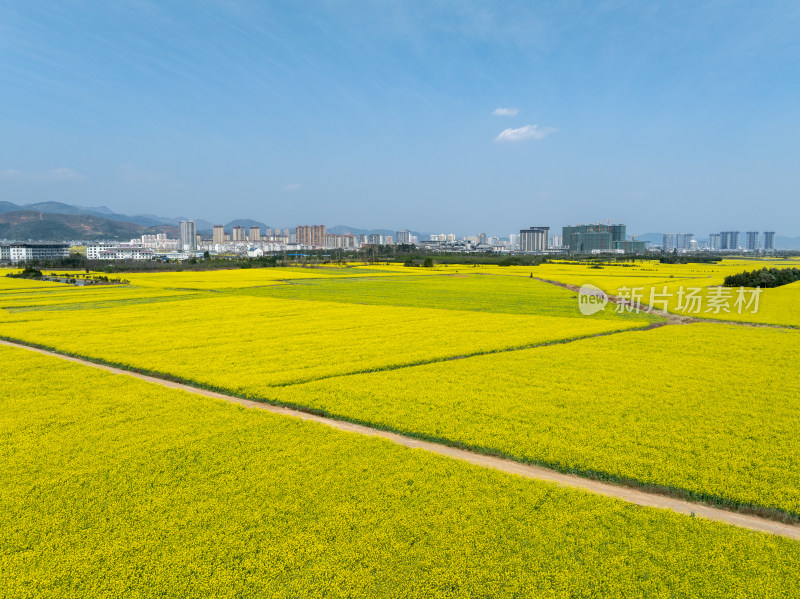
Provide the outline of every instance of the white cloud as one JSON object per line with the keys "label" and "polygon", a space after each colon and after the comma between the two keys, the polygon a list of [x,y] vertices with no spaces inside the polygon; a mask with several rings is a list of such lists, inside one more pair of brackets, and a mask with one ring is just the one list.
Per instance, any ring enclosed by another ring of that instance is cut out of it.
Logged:
{"label": "white cloud", "polygon": [[65,180],[77,181],[86,180],[86,176],[69,168],[56,168],[44,173],[44,178],[51,180]]}
{"label": "white cloud", "polygon": [[0,171],[0,179],[13,180],[44,181],[82,181],[88,178],[84,175],[72,169],[63,167],[53,169],[46,171],[25,171],[10,169]]}
{"label": "white cloud", "polygon": [[518,128],[508,128],[502,131],[495,139],[496,142],[517,142],[531,139],[536,140],[540,140],[557,131],[557,129],[550,127],[541,127],[535,125],[528,125]]}
{"label": "white cloud", "polygon": [[520,111],[516,108],[507,108],[499,107],[494,110],[492,114],[496,116],[516,116]]}
{"label": "white cloud", "polygon": [[285,185],[282,189],[284,190],[282,191],[295,191],[300,188],[300,184],[298,183],[294,183],[292,184]]}

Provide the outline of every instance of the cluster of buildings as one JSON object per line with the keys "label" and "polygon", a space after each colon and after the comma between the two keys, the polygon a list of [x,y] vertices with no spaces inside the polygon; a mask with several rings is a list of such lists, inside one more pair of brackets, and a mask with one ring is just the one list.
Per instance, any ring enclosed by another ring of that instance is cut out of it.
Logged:
{"label": "cluster of buildings", "polygon": [[588,254],[599,253],[640,254],[646,252],[646,242],[628,238],[626,232],[626,224],[600,224],[568,226],[563,227],[562,234],[561,249],[567,253]]}
{"label": "cluster of buildings", "polygon": [[416,242],[416,238],[408,231],[397,231],[395,236],[375,234],[335,234],[328,232],[325,225],[298,225],[293,232],[289,228],[279,229],[268,228],[262,233],[261,227],[253,226],[248,229],[238,226],[234,226],[231,233],[225,232],[223,225],[215,225],[210,243],[198,239],[198,247],[206,250],[218,252],[240,252],[246,247],[250,253],[259,249],[266,251],[292,251],[332,249],[354,250],[367,245],[390,245]]}
{"label": "cluster of buildings", "polygon": [[361,235],[328,233],[324,225],[300,225],[293,231],[286,229],[267,229],[263,232],[257,225],[247,229],[236,225],[229,234],[222,225],[214,226],[212,240],[204,240],[196,234],[194,221],[183,221],[181,225],[179,240],[169,240],[164,236],[142,236],[142,247],[160,251],[194,251],[198,249],[220,253],[233,252],[273,251],[321,249],[355,249],[369,245],[413,244],[429,250],[460,252],[502,252],[517,251],[525,253],[560,254],[595,254],[602,253],[641,254],[650,249],[681,253],[696,251],[773,251],[775,247],[775,232],[746,232],[743,239],[738,230],[710,234],[708,241],[695,239],[693,233],[663,233],[661,246],[627,236],[626,225],[607,223],[580,224],[562,227],[561,235],[551,235],[549,226],[535,226],[520,230],[519,235],[512,234],[507,238],[489,236],[485,233],[457,238],[455,234],[433,234],[426,240],[420,240],[408,230],[396,231],[395,237],[376,234]]}
{"label": "cluster of buildings", "polygon": [[719,233],[710,233],[707,240],[696,240],[693,233],[663,233],[661,246],[656,248],[668,252],[684,253],[698,251],[727,252],[771,252],[775,250],[775,232],[771,231],[762,232],[754,231],[745,232],[744,239],[739,231],[724,231]]}
{"label": "cluster of buildings", "polygon": [[598,223],[563,227],[561,236],[550,236],[550,227],[532,227],[520,230],[516,249],[524,253],[598,254],[603,253],[641,254],[650,250],[669,252],[685,253],[697,251],[729,252],[771,252],[775,250],[775,232],[769,231],[761,233],[754,231],[749,231],[742,237],[739,231],[727,231],[709,234],[708,240],[697,240],[693,233],[663,233],[661,246],[648,241],[637,240],[626,235],[626,224]]}
{"label": "cluster of buildings", "polygon": [[739,231],[724,231],[719,233],[713,233],[709,234],[708,249],[715,251],[739,251],[754,252],[763,251],[767,252],[775,250],[775,231],[767,231],[762,234],[757,231],[749,231],[744,234],[744,243],[742,243],[742,237]]}
{"label": "cluster of buildings", "polygon": [[329,233],[324,225],[298,225],[293,232],[289,228],[279,229],[268,228],[263,232],[259,226],[252,226],[247,229],[240,226],[234,226],[231,233],[225,232],[223,225],[214,225],[211,241],[204,241],[197,237],[197,248],[222,253],[228,252],[241,253],[245,248],[251,252],[259,249],[267,251],[335,249],[357,249],[365,245],[389,245],[405,243],[412,243],[412,234],[408,231],[397,231],[395,237],[376,234],[362,235]]}
{"label": "cluster of buildings", "polygon": [[695,239],[693,233],[664,233],[662,236],[662,242],[661,249],[666,252],[672,252],[677,251],[680,253],[700,250],[700,243]]}
{"label": "cluster of buildings", "polygon": [[[252,226],[248,229],[241,226],[233,226],[231,233],[226,232],[221,224],[213,227],[212,237],[210,245],[223,247],[222,246],[246,243],[257,243],[261,244],[266,243],[272,244],[287,245],[291,243],[291,235],[289,229],[275,229],[267,228],[263,234],[259,226]],[[202,244],[202,240],[198,240],[198,244]]]}
{"label": "cluster of buildings", "polygon": [[518,250],[518,238],[514,233],[507,238],[503,238],[496,236],[490,236],[485,233],[480,233],[475,236],[465,236],[458,239],[455,234],[431,234],[428,240],[418,241],[411,241],[416,245],[429,250],[453,252],[498,252],[503,253]]}
{"label": "cluster of buildings", "polygon": [[590,254],[609,253],[632,254],[644,253],[647,248],[646,242],[628,238],[626,232],[626,224],[597,223],[585,225],[563,226],[561,235],[550,235],[550,228],[545,226],[536,226],[520,230],[518,241],[518,251],[525,253],[548,254]]}
{"label": "cluster of buildings", "polygon": [[[408,230],[395,231],[395,235],[365,234],[330,234],[324,225],[300,225],[293,230],[287,229],[234,226],[229,233],[222,225],[214,225],[211,239],[204,239],[196,230],[195,221],[180,221],[178,239],[171,239],[166,234],[144,235],[127,243],[95,243],[87,245],[87,258],[91,260],[150,260],[156,258],[184,260],[206,254],[257,257],[270,252],[316,250],[356,250],[365,246],[388,245],[415,245],[428,250],[455,252],[517,252],[533,254],[641,254],[650,250],[682,253],[698,251],[731,252],[770,252],[775,250],[775,232],[748,231],[742,236],[738,230],[709,234],[708,240],[697,240],[692,233],[663,233],[660,245],[627,237],[625,224],[600,223],[562,227],[561,235],[551,235],[549,226],[533,226],[503,238],[484,233],[458,238],[452,233],[431,234],[428,240],[420,240]],[[26,242],[0,244],[0,261],[15,263],[23,261],[66,258],[70,255],[67,243],[42,243]]]}
{"label": "cluster of buildings", "polygon": [[195,221],[180,221],[178,239],[170,239],[166,234],[148,235],[122,243],[97,242],[87,246],[87,258],[94,260],[147,260],[158,258],[179,260],[200,257],[205,253],[258,257],[270,252],[332,249],[354,250],[370,245],[414,244],[418,239],[408,231],[397,231],[395,236],[375,234],[329,234],[324,225],[298,225],[294,231],[287,229],[233,226],[230,232],[224,230],[224,225],[214,225],[210,239],[205,239],[197,233]]}

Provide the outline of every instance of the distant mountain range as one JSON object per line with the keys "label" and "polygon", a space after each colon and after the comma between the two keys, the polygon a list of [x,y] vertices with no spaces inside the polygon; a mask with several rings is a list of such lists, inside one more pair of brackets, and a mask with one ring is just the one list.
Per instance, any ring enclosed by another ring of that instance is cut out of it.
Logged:
{"label": "distant mountain range", "polygon": [[251,227],[255,226],[259,227],[263,231],[268,228],[276,228],[266,224],[262,222],[250,219],[243,218],[241,219],[235,219],[224,225],[224,231],[231,233],[233,229],[233,227],[238,226],[248,229]]}
{"label": "distant mountain range", "polygon": [[[147,214],[131,215],[116,213],[104,206],[96,207],[88,207],[57,202],[42,202],[24,205],[20,205],[9,202],[0,201],[0,214],[23,211],[32,211],[47,214],[76,215],[91,215],[116,221],[130,223],[146,227],[153,227],[161,225],[177,226],[181,220],[186,220],[186,217],[165,217]],[[195,219],[197,231],[206,229],[210,232],[213,226],[211,222],[200,219]]]}
{"label": "distant mountain range", "polygon": [[[776,235],[775,240],[776,249],[787,250],[796,250],[800,249],[800,237],[792,237]],[[661,245],[663,241],[662,233],[645,233],[647,234],[634,235],[635,239],[641,241],[649,241],[655,245]],[[707,239],[707,234],[694,237],[697,239]]]}
{"label": "distant mountain range", "polygon": [[[42,202],[24,205],[0,200],[0,239],[53,241],[62,240],[94,239],[126,240],[148,233],[167,232],[172,237],[178,237],[178,224],[186,217],[164,217],[150,214],[128,215],[115,212],[105,206],[89,207],[58,202]],[[328,232],[336,234],[366,234],[395,235],[395,231],[387,229],[363,229],[341,225],[328,228]],[[235,226],[248,228],[256,226],[263,230],[277,227],[252,219],[241,218],[232,220],[224,225],[225,231],[231,233]],[[196,231],[210,238],[214,226],[212,222],[195,218]],[[411,232],[423,239],[428,237],[426,233]]]}
{"label": "distant mountain range", "polygon": [[40,211],[19,210],[0,213],[0,238],[18,240],[54,241],[71,240],[100,240],[105,239],[126,241],[144,234],[166,233],[171,237],[177,236],[178,228],[173,225],[159,225],[148,227],[129,222],[120,221],[89,214],[51,214]]}

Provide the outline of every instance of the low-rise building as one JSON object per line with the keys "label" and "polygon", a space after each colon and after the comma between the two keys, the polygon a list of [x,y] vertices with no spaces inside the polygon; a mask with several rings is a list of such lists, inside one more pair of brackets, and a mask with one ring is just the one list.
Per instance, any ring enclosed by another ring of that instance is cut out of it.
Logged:
{"label": "low-rise building", "polygon": [[141,244],[125,244],[113,245],[102,243],[87,245],[87,259],[92,260],[149,260],[153,258],[154,253],[153,249],[143,247]]}
{"label": "low-rise building", "polygon": [[162,233],[163,234],[147,235],[142,235],[140,239],[130,239],[130,245],[140,245],[143,247],[157,250],[174,251],[178,250],[179,243],[179,239],[170,239],[167,235]]}
{"label": "low-rise building", "polygon": [[69,245],[65,243],[21,242],[5,244],[0,249],[0,259],[14,263],[36,260],[49,260],[67,258],[69,257]]}

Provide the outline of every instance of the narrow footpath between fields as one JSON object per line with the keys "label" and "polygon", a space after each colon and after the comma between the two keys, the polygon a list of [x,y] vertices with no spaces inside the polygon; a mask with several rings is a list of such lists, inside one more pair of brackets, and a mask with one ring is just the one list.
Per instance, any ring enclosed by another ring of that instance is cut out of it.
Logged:
{"label": "narrow footpath between fields", "polygon": [[385,439],[402,446],[426,451],[473,464],[532,479],[548,481],[566,487],[576,488],[617,499],[637,505],[663,509],[716,521],[752,530],[800,540],[800,526],[783,523],[752,515],[737,513],[714,507],[584,478],[496,457],[488,456],[360,425],[261,402],[248,400],[101,364],[18,343],[0,339],[0,344],[28,350],[117,374],[133,377],[155,384],[278,414],[323,424],[342,431]]}

